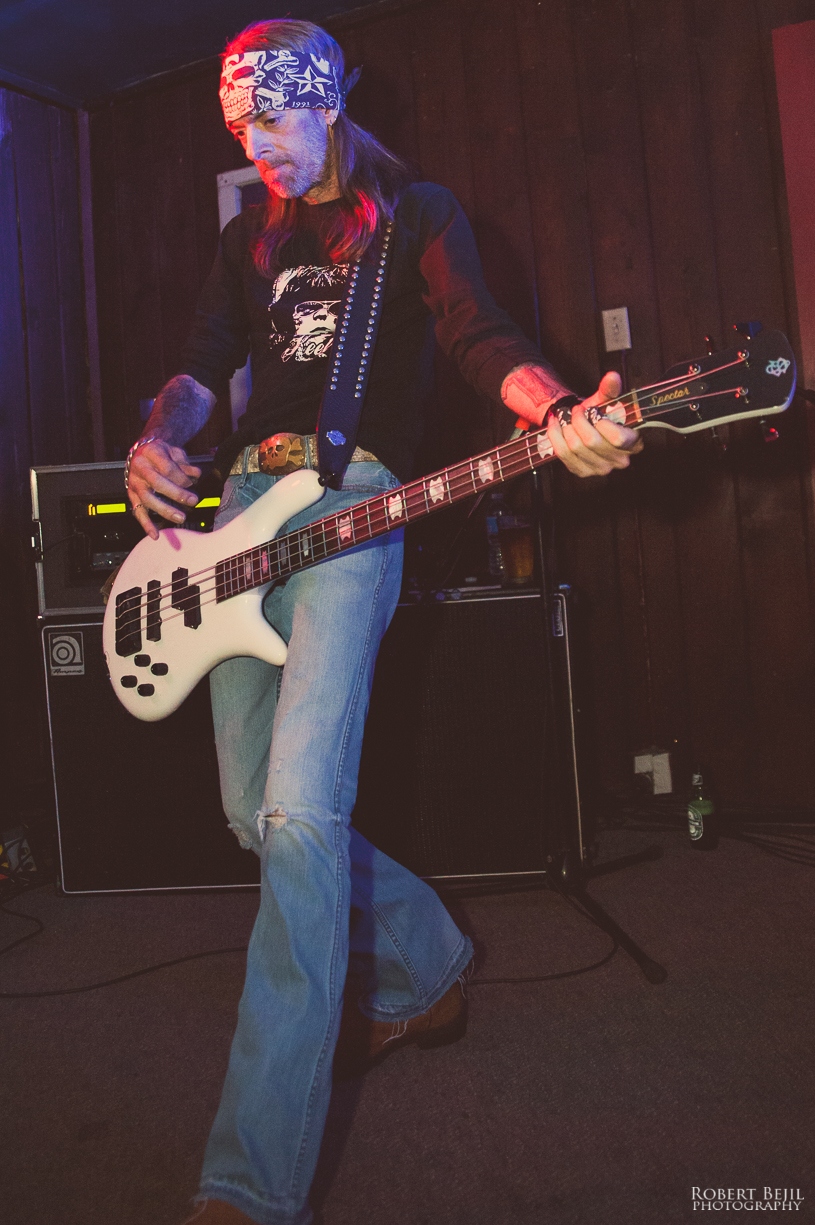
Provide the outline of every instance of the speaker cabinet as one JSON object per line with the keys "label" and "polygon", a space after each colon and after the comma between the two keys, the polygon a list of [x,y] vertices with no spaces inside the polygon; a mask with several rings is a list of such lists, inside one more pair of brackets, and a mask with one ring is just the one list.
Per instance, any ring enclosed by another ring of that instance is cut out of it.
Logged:
{"label": "speaker cabinet", "polygon": [[106,674],[100,621],[77,624],[46,625],[42,633],[57,816],[62,889],[68,894],[241,886],[258,883],[258,862],[254,855],[240,849],[222,811],[207,682],[202,683],[175,714],[158,723],[144,723],[130,716],[116,699]]}
{"label": "speaker cabinet", "polygon": [[493,875],[543,871],[545,834],[554,799],[544,780],[545,711],[542,613],[540,596],[530,595],[400,605],[380,650],[362,757],[358,798],[353,820],[356,827],[378,847],[420,875],[429,877]]}

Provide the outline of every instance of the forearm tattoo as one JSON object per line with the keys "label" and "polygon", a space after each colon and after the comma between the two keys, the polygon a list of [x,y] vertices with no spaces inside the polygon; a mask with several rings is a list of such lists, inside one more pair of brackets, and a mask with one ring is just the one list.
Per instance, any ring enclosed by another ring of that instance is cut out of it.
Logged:
{"label": "forearm tattoo", "polygon": [[570,389],[558,381],[557,376],[545,367],[532,365],[524,365],[516,368],[505,379],[501,389],[501,395],[504,402],[511,410],[523,416],[525,407],[529,410],[545,407],[564,396],[570,394]]}
{"label": "forearm tattoo", "polygon": [[182,446],[201,430],[208,419],[216,398],[213,393],[186,375],[178,375],[171,379],[159,392],[143,432],[144,436],[151,435],[164,441],[171,445]]}

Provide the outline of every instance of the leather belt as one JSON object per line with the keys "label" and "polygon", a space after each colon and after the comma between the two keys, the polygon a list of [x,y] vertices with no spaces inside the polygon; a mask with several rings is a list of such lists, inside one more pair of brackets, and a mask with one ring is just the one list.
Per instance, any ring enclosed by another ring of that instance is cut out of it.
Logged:
{"label": "leather belt", "polygon": [[[260,472],[274,476],[282,476],[306,467],[318,469],[317,435],[303,436],[291,433],[281,432],[247,448],[238,455],[230,470],[229,476],[240,475],[244,472]],[[349,462],[378,462],[377,457],[357,446]]]}

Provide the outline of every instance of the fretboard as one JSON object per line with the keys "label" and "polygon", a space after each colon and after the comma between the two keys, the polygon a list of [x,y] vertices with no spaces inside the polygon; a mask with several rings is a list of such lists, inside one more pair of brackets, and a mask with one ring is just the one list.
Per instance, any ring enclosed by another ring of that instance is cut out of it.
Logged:
{"label": "fretboard", "polygon": [[459,463],[320,519],[296,531],[279,536],[251,549],[224,559],[216,565],[216,598],[219,602],[272,581],[278,580],[341,552],[417,520],[442,508],[540,466],[555,457],[544,430],[538,430]]}
{"label": "fretboard", "polygon": [[[482,491],[551,461],[556,457],[544,429],[535,430],[476,456],[325,517],[306,526],[221,561],[216,565],[216,601],[221,601],[289,575]],[[679,375],[627,394],[612,406],[608,418],[633,428],[665,414],[667,408],[675,408],[708,395],[702,381],[744,365],[749,353],[738,351],[701,377],[699,364],[691,365]],[[743,396],[744,388],[735,385],[722,395]]]}

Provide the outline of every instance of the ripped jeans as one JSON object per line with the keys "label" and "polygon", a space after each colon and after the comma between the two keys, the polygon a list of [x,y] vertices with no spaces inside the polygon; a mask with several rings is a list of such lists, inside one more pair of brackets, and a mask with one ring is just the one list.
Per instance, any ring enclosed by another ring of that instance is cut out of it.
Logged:
{"label": "ripped jeans", "polygon": [[[425,1011],[448,990],[473,956],[470,941],[460,933],[433,890],[349,828],[377,647],[396,607],[400,586],[403,533],[398,530],[296,574],[266,597],[265,616],[290,646],[284,669],[245,657],[224,662],[210,676],[223,802],[231,825],[244,846],[259,854],[261,865],[260,909],[249,944],[246,979],[222,1097],[205,1154],[200,1195],[233,1204],[261,1225],[307,1225],[313,1218],[308,1202],[331,1092],[331,1065],[338,1032],[349,956],[364,985],[359,1005],[374,1020],[409,1019]],[[289,531],[399,484],[389,471],[376,462],[351,463],[341,492],[327,490],[321,502],[289,520]],[[217,522],[226,523],[278,479],[255,473],[229,478]]]}

